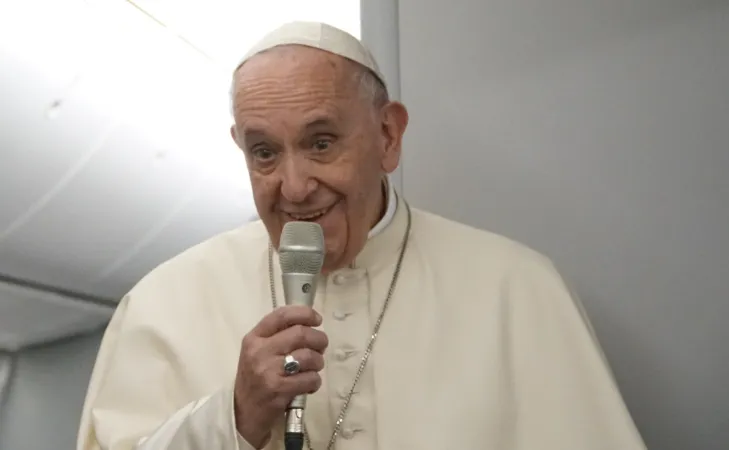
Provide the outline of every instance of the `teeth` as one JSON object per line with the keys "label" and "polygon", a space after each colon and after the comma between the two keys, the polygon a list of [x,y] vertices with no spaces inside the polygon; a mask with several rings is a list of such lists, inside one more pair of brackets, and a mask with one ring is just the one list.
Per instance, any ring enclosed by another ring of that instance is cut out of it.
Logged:
{"label": "teeth", "polygon": [[326,213],[328,209],[324,209],[319,211],[308,214],[290,214],[290,216],[296,220],[308,220],[315,219],[322,216]]}

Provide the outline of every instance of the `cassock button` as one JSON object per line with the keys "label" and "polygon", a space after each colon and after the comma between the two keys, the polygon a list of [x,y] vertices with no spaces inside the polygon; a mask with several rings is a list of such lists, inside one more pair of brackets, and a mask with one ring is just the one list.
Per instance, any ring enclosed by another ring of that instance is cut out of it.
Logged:
{"label": "cassock button", "polygon": [[346,319],[348,315],[347,313],[340,311],[336,311],[333,313],[333,317],[337,320],[341,321]]}
{"label": "cassock button", "polygon": [[352,429],[346,428],[342,430],[342,434],[341,432],[343,438],[348,440],[353,438],[354,436],[354,432]]}
{"label": "cassock button", "polygon": [[338,274],[334,277],[333,281],[335,285],[341,285],[345,283],[347,279],[348,278],[344,275],[342,274]]}
{"label": "cassock button", "polygon": [[346,360],[349,354],[348,353],[348,352],[342,349],[337,349],[334,354],[335,358],[340,361],[342,361]]}

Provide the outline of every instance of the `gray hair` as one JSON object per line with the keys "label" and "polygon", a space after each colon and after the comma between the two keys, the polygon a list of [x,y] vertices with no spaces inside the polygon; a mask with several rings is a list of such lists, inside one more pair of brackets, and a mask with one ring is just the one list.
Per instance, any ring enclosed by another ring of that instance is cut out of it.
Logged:
{"label": "gray hair", "polygon": [[359,85],[359,89],[363,99],[368,101],[377,110],[378,110],[387,104],[390,100],[388,91],[384,83],[372,71],[365,67],[356,64],[355,75],[357,81]]}

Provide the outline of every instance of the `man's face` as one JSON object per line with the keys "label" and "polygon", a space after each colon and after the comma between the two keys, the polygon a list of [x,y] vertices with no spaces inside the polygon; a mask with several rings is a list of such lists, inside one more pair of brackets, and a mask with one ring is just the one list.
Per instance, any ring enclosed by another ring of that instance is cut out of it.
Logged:
{"label": "man's face", "polygon": [[233,100],[235,123],[231,130],[234,138],[245,153],[256,207],[276,247],[285,223],[296,220],[316,221],[323,227],[327,252],[323,269],[325,273],[350,263],[365,244],[369,230],[380,217],[383,206],[382,183],[384,174],[394,171],[399,161],[400,143],[407,120],[407,113],[401,104],[391,103],[379,109],[360,91],[352,61],[319,50],[300,46],[279,47],[258,55],[244,64],[236,75]]}

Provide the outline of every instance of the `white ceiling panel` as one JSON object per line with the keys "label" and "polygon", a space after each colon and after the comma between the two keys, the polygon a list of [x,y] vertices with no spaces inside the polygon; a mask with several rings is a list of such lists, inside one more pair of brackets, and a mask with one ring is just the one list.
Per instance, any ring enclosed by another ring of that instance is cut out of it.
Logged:
{"label": "white ceiling panel", "polygon": [[[181,249],[190,247],[224,230],[232,229],[249,220],[252,212],[247,186],[235,188],[223,179],[223,183],[212,175],[202,180],[197,188],[188,196],[183,197],[169,220],[160,222],[158,227],[149,229],[147,235],[139,241],[137,246],[131,247],[117,259],[100,270],[89,288],[89,292],[103,292],[116,298],[121,297],[130,287],[129,280],[137,280],[161,262],[178,253]],[[241,176],[246,177],[244,162],[239,161],[242,166]]]}
{"label": "white ceiling panel", "polygon": [[113,307],[82,301],[61,295],[8,284],[0,282],[0,351],[16,351],[25,347],[41,344],[98,328],[107,322],[113,312]]}
{"label": "white ceiling panel", "polygon": [[72,96],[68,98],[61,115],[50,121],[45,114],[49,105],[57,98],[59,93],[48,80],[43,78],[29,66],[0,53],[3,65],[3,81],[0,85],[0,96],[3,100],[4,107],[0,109],[0,149],[3,163],[0,167],[0,190],[3,199],[0,211],[0,241],[8,233],[12,232],[31,210],[40,207],[45,196],[54,192],[63,180],[65,174],[69,174],[89,156],[90,149],[98,142],[112,122],[111,111],[96,107],[92,96]]}
{"label": "white ceiling panel", "polygon": [[[172,153],[163,158],[156,157],[157,150],[149,147],[132,127],[121,126],[108,136],[107,145],[94,154],[87,163],[55,196],[11,234],[6,234],[0,244],[0,271],[11,272],[3,263],[12,259],[3,257],[6,251],[25,254],[28,258],[71,269],[80,276],[91,277],[94,272],[131,246],[159,221],[164,219],[180,197],[187,195],[196,186],[195,182],[202,174],[199,168]],[[39,279],[42,274],[26,273],[25,278]],[[34,175],[31,169],[25,173]],[[74,284],[85,280],[73,280]]]}

